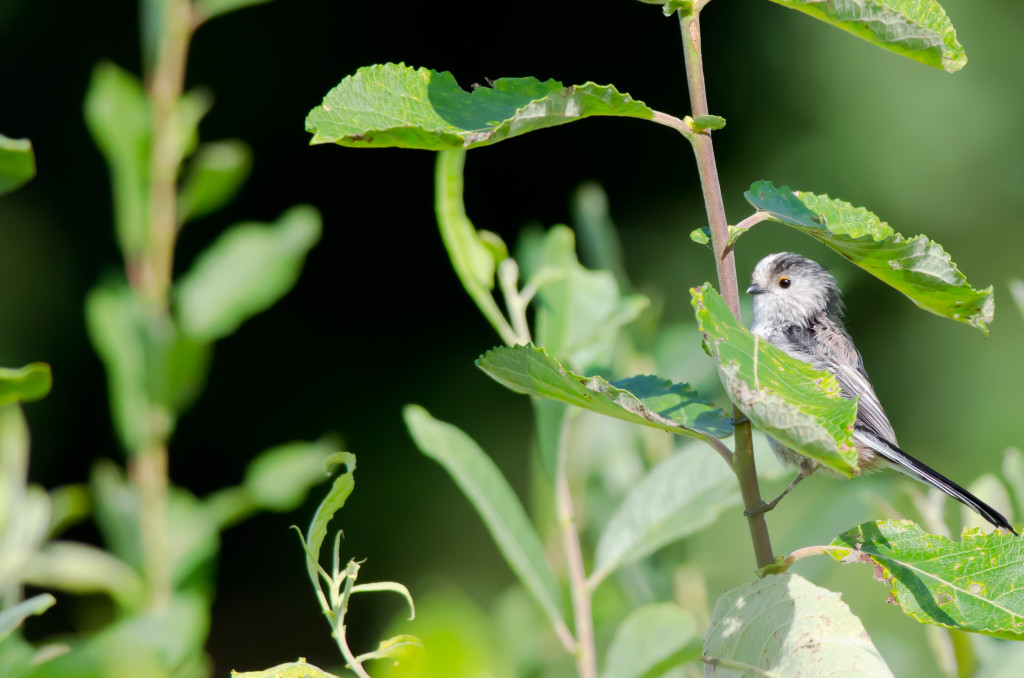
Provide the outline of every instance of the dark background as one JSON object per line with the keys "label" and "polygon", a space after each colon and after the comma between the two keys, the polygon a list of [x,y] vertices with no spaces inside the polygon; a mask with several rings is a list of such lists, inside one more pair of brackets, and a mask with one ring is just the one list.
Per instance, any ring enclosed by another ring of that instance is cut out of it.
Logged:
{"label": "dark background", "polygon": [[[530,421],[527,401],[503,390],[474,368],[472,359],[498,341],[457,283],[437,234],[432,207],[433,153],[309,146],[303,118],[340,79],[364,65],[391,61],[451,71],[465,88],[489,78],[531,75],[574,83],[611,83],[657,109],[681,116],[689,112],[677,22],[638,2],[384,3],[281,0],[213,20],[194,35],[186,85],[211,90],[216,103],[200,127],[202,140],[241,137],[255,149],[254,174],[232,206],[184,228],[176,254],[178,272],[227,225],[239,220],[271,220],[294,203],[313,203],[324,215],[324,234],[293,293],[218,345],[206,392],[180,422],[171,450],[171,479],[200,496],[240,480],[245,461],[270,445],[336,432],[359,458],[356,492],[340,516],[346,555],[366,558],[366,580],[396,579],[419,593],[453,580],[485,606],[512,578],[478,519],[444,472],[416,451],[401,424],[400,406],[413,401],[466,430],[494,456],[517,488],[525,488]],[[996,286],[997,313],[991,337],[927,314],[818,245],[778,227],[765,226],[745,237],[738,251],[741,279],[767,252],[794,248],[831,266],[847,293],[850,326],[904,445],[964,481],[998,468],[1000,450],[1024,440],[1020,414],[1023,323],[1006,290],[1006,278],[1024,275],[1022,211],[1024,87],[1017,35],[1024,11],[1017,3],[944,2],[971,60],[963,72],[951,76],[890,54],[768,2],[716,0],[702,16],[710,109],[729,121],[715,139],[728,213],[734,224],[750,212],[741,194],[757,178],[839,197],[869,208],[907,235],[924,232],[944,245],[975,287]],[[121,264],[113,237],[108,172],[83,123],[82,101],[92,66],[104,58],[139,73],[138,10],[134,3],[4,1],[0,8],[0,132],[33,140],[39,176],[0,203],[0,365],[51,362],[55,381],[51,396],[26,408],[33,435],[32,480],[48,487],[85,480],[95,458],[121,456],[109,422],[103,371],[86,338],[81,307],[86,291],[104,272]],[[565,223],[570,193],[585,179],[604,185],[626,250],[627,269],[639,289],[662,301],[669,320],[689,316],[688,288],[713,277],[710,257],[686,235],[705,221],[692,155],[684,140],[665,128],[633,120],[593,119],[472,152],[467,163],[467,208],[478,227],[496,231],[511,243],[524,223]],[[320,493],[291,516],[261,515],[225,533],[209,648],[219,672],[273,665],[300,655],[324,664],[338,661],[305,576],[302,554],[288,525],[307,522]],[[356,646],[371,643],[400,604],[377,600],[355,605],[350,625]],[[798,503],[779,517],[778,552],[801,544]],[[837,486],[827,480],[801,498],[806,512]],[[47,624],[68,624],[78,612],[74,603],[47,614]],[[856,521],[841,515],[814,538],[827,539]],[[71,536],[93,538],[85,525]]]}

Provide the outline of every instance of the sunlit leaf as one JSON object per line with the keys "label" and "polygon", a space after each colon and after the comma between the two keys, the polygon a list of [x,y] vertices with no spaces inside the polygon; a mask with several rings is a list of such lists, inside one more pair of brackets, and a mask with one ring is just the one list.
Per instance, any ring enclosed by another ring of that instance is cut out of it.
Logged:
{"label": "sunlit leaf", "polygon": [[[968,491],[978,497],[985,497],[985,502],[1004,516],[1012,525],[1015,521],[1015,513],[1007,487],[1001,479],[992,473],[985,473],[973,480],[967,487]],[[963,504],[959,504],[963,528],[981,528],[986,531],[991,528],[991,523],[983,518],[980,514]]]}
{"label": "sunlit leaf", "polygon": [[202,144],[189,162],[178,198],[177,211],[179,224],[194,220],[216,211],[231,201],[242,187],[249,175],[252,164],[252,152],[245,142],[236,139]]}
{"label": "sunlit leaf", "polygon": [[388,659],[392,665],[406,660],[415,655],[424,651],[424,643],[414,635],[402,634],[381,641],[376,650],[359,656],[357,660],[361,661]]}
{"label": "sunlit leaf", "polygon": [[553,355],[584,371],[594,364],[606,364],[612,355],[619,328],[635,319],[650,303],[644,295],[623,295],[613,274],[609,271],[585,269],[577,260],[574,232],[564,226],[554,226],[548,230],[537,244],[536,251],[530,255],[533,260],[529,265],[532,270],[528,283],[539,288],[536,308],[536,342]]}
{"label": "sunlit leaf", "polygon": [[465,152],[461,150],[451,150],[438,153],[435,174],[435,207],[440,233],[453,268],[464,288],[484,316],[505,342],[514,343],[517,337],[491,294],[494,285],[495,269],[500,257],[495,257],[504,249],[507,257],[507,249],[502,241],[501,247],[489,246],[466,215],[463,198],[464,186],[463,172],[465,160]]}
{"label": "sunlit leaf", "polygon": [[31,559],[26,570],[26,583],[42,588],[78,594],[105,593],[110,595],[125,608],[137,608],[143,601],[144,589],[142,580],[132,567],[108,552],[88,544],[66,541],[52,541],[41,546],[39,550]]}
{"label": "sunlit leaf", "polygon": [[[704,655],[709,658],[737,662],[757,668],[756,674],[770,676],[839,676],[871,678],[892,677],[891,672],[868,636],[861,622],[841,599],[839,594],[817,586],[796,574],[769,575],[726,592],[716,602],[704,644]],[[712,660],[708,668],[716,668]]]}
{"label": "sunlit leaf", "polygon": [[692,11],[693,0],[639,0],[642,2],[648,4],[661,5],[664,16],[670,16],[677,10],[681,11],[684,16],[689,15]]}
{"label": "sunlit leaf", "polygon": [[339,678],[334,674],[328,673],[317,667],[306,662],[305,658],[300,658],[297,662],[284,663],[265,670],[240,672],[232,670],[231,674],[232,678]]}
{"label": "sunlit leaf", "polygon": [[684,122],[688,124],[694,132],[700,133],[706,131],[713,131],[723,129],[726,124],[725,118],[717,115],[700,115],[693,118],[688,116],[684,118]]}
{"label": "sunlit leaf", "polygon": [[86,323],[91,343],[103,362],[106,372],[112,418],[124,448],[132,455],[152,439],[166,439],[174,429],[178,414],[198,396],[205,382],[210,356],[209,344],[180,333],[169,317],[152,315],[122,279],[105,280],[90,290],[86,298]]}
{"label": "sunlit leaf", "polygon": [[35,176],[36,170],[35,159],[31,142],[27,139],[12,139],[0,133],[0,195],[15,190]]}
{"label": "sunlit leaf", "polygon": [[403,411],[404,420],[413,438],[420,450],[443,466],[449,473],[480,515],[505,559],[526,588],[540,604],[552,621],[564,625],[562,597],[538,536],[518,498],[496,465],[472,439],[453,425],[434,419],[424,408],[409,404]]}
{"label": "sunlit leaf", "polygon": [[127,259],[143,252],[147,244],[148,204],[148,191],[152,135],[151,109],[142,84],[137,77],[110,62],[101,62],[94,67],[85,98],[85,117],[90,133],[106,160],[111,174],[118,242]]}
{"label": "sunlit leaf", "polygon": [[272,0],[196,0],[194,10],[199,21],[204,21],[214,17],[248,7],[266,3]]}
{"label": "sunlit leaf", "polygon": [[329,92],[321,105],[311,111],[306,120],[306,131],[314,135],[311,144],[332,143],[354,147],[397,147],[439,150],[484,146],[532,131],[598,115],[651,119],[655,113],[644,104],[618,92],[613,86],[590,83],[567,87],[555,80],[540,81],[535,78],[501,78],[467,92],[458,85],[451,73],[412,68],[401,64],[384,64],[361,68]]}
{"label": "sunlit leaf", "polygon": [[602,678],[645,678],[662,675],[669,669],[680,664],[698,660],[701,655],[701,646],[696,632],[697,624],[692,614],[674,603],[650,603],[633,610],[619,626],[609,647]]}
{"label": "sunlit leaf", "polygon": [[590,270],[606,270],[613,274],[620,289],[629,289],[629,283],[623,259],[624,255],[621,240],[611,215],[608,196],[600,184],[593,181],[588,181],[581,184],[573,193],[571,203],[572,223],[579,242],[581,259]]}
{"label": "sunlit leaf", "polygon": [[44,363],[32,363],[21,368],[0,368],[0,406],[15,402],[29,402],[41,399],[48,394],[52,386],[52,376],[50,366]]}
{"label": "sunlit leaf", "polygon": [[858,402],[842,398],[838,383],[834,377],[788,355],[765,341],[761,341],[737,321],[717,291],[707,284],[691,290],[693,305],[705,345],[717,362],[720,377],[731,400],[751,421],[753,425],[784,444],[844,475],[851,476],[857,472],[857,456],[851,440]]}
{"label": "sunlit leaf", "polygon": [[52,659],[32,673],[33,678],[138,677],[169,677],[168,667],[189,666],[201,654],[209,629],[209,601],[201,594],[179,592],[174,593],[168,602],[144,613],[119,618],[104,626],[93,634],[82,634],[74,639],[72,651]]}
{"label": "sunlit leaf", "polygon": [[104,541],[106,548],[139,571],[143,571],[143,559],[139,518],[141,506],[137,489],[129,483],[122,469],[108,459],[101,459],[95,463],[90,476],[90,485],[95,504],[95,521]]}
{"label": "sunlit leaf", "polygon": [[955,31],[943,8],[934,0],[771,0],[778,4],[800,11],[888,50],[951,73],[963,68],[967,60],[964,50],[957,40]]}
{"label": "sunlit leaf", "polygon": [[408,605],[410,610],[409,620],[415,619],[415,606],[411,594],[406,586],[397,582],[385,581],[383,582],[375,582],[367,584],[360,584],[353,586],[352,593],[369,592],[390,592],[395,593],[403,597]]}
{"label": "sunlit leaf", "polygon": [[318,587],[317,565],[320,561],[320,551],[327,534],[327,527],[332,518],[344,505],[354,488],[354,471],[356,467],[356,456],[348,452],[336,452],[328,457],[323,466],[324,470],[337,466],[345,466],[345,471],[336,477],[328,493],[317,507],[307,531],[306,544],[309,557],[307,561],[307,570],[314,585]]}
{"label": "sunlit leaf", "polygon": [[57,602],[52,594],[44,593],[22,601],[0,611],[0,640],[5,638],[29,616],[40,615]]}
{"label": "sunlit leaf", "polygon": [[321,223],[319,213],[310,206],[299,206],[284,212],[274,224],[243,223],[232,226],[198,256],[191,269],[181,277],[176,286],[177,311],[183,331],[200,341],[209,341],[232,334],[245,320],[273,305],[293,287],[301,272],[306,255],[321,237]]}
{"label": "sunlit leaf", "polygon": [[568,403],[608,416],[686,436],[702,438],[706,435],[725,438],[732,434],[731,425],[723,412],[704,400],[686,384],[678,384],[650,375],[642,375],[612,384],[600,377],[583,377],[566,370],[542,348],[531,346],[493,348],[477,360],[477,366],[501,384],[514,391]]}
{"label": "sunlit leaf", "polygon": [[750,204],[773,220],[790,226],[815,238],[888,285],[903,293],[921,308],[939,315],[972,325],[986,334],[994,312],[993,287],[980,290],[973,289],[941,246],[922,235],[906,239],[868,210],[824,195],[792,191],[787,187],[776,188],[770,181],[754,182],[745,196]]}
{"label": "sunlit leaf", "polygon": [[1019,537],[998,530],[986,535],[979,529],[964,530],[959,543],[940,536],[927,534],[916,524],[903,520],[865,523],[837,537],[831,544],[855,549],[852,553],[834,552],[833,557],[844,562],[862,562],[875,565],[875,577],[890,589],[890,597],[905,613],[921,622],[1019,640],[1024,639],[1024,598],[1021,594],[1020,582],[1024,579],[1024,548]]}
{"label": "sunlit leaf", "polygon": [[327,461],[337,448],[328,441],[294,442],[268,449],[261,453],[246,466],[244,487],[257,505],[267,510],[285,512],[296,509],[305,499],[311,488],[324,482],[328,478],[323,469]]}
{"label": "sunlit leaf", "polygon": [[739,491],[733,472],[719,456],[704,446],[695,444],[655,465],[643,479],[632,487],[601,533],[596,550],[594,569],[588,581],[593,588],[619,566],[639,559],[674,541],[701,530],[711,524],[724,510],[740,503]]}

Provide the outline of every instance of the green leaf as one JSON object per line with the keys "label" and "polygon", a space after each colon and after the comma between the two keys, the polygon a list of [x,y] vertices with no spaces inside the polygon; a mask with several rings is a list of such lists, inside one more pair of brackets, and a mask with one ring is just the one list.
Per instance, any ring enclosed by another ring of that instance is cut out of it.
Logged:
{"label": "green leaf", "polygon": [[705,401],[686,384],[678,384],[650,375],[638,376],[612,384],[598,376],[583,377],[566,370],[542,348],[532,346],[497,347],[478,358],[476,365],[498,382],[516,392],[568,403],[611,417],[695,438],[710,436],[722,438],[732,435],[732,426],[722,411]]}
{"label": "green leaf", "polygon": [[208,344],[183,335],[168,317],[151,313],[122,279],[112,278],[94,287],[86,297],[86,323],[90,339],[106,370],[110,404],[115,427],[126,450],[132,455],[152,439],[166,439],[173,431],[178,416],[201,392],[209,366],[210,348]]}
{"label": "green leaf", "polygon": [[1024,601],[1020,594],[1020,583],[1024,578],[1024,552],[1018,537],[997,530],[987,535],[978,529],[964,530],[959,543],[940,536],[927,534],[913,522],[904,520],[865,523],[837,537],[831,544],[854,549],[847,555],[837,552],[832,555],[841,562],[863,562],[875,565],[875,579],[884,583],[890,590],[890,599],[900,606],[906,614],[921,622],[1019,640],[1024,639]]}
{"label": "green leaf", "polygon": [[618,92],[614,86],[590,83],[567,87],[555,80],[540,81],[535,78],[502,78],[468,92],[461,89],[451,73],[409,68],[403,64],[385,64],[361,68],[329,92],[321,105],[310,112],[306,120],[306,131],[314,135],[311,144],[330,143],[353,147],[395,147],[441,150],[485,146],[532,131],[598,115],[652,119],[655,113],[644,104]]}
{"label": "green leaf", "polygon": [[843,398],[835,377],[789,356],[740,325],[721,297],[708,282],[701,287],[691,289],[692,301],[705,345],[716,360],[722,382],[733,403],[751,420],[752,424],[776,440],[842,474],[851,477],[857,473],[857,455],[853,446],[852,435],[858,401]]}
{"label": "green leaf", "polygon": [[277,512],[286,512],[296,509],[305,499],[311,488],[325,481],[327,477],[324,472],[325,464],[335,451],[335,446],[327,441],[312,442],[294,442],[268,449],[260,454],[246,466],[244,485],[246,491],[260,508]]}
{"label": "green leaf", "polygon": [[44,593],[32,597],[0,611],[0,641],[8,636],[29,616],[40,615],[56,603],[56,599],[50,593]]}
{"label": "green leaf", "polygon": [[334,674],[329,673],[313,665],[306,662],[305,658],[299,658],[298,662],[285,663],[262,671],[240,672],[232,670],[231,674],[232,678],[340,678]]}
{"label": "green leaf", "polygon": [[153,610],[116,619],[95,633],[76,637],[74,650],[53,659],[32,673],[33,678],[130,678],[168,678],[172,676],[191,676],[204,674],[201,663],[197,666],[209,628],[209,601],[199,594],[175,592],[169,601]]}
{"label": "green leaf", "polygon": [[[726,592],[716,602],[704,644],[704,655],[721,661],[721,668],[757,667],[741,675],[791,676],[837,676],[873,678],[892,677],[891,672],[869,638],[861,622],[841,599],[839,594],[817,586],[794,573],[766,576]],[[712,670],[715,662],[708,662]]]}
{"label": "green leaf", "polygon": [[662,5],[662,10],[665,16],[670,16],[677,10],[681,11],[684,17],[692,13],[693,0],[639,0],[645,4]]}
{"label": "green leaf", "polygon": [[41,399],[48,394],[52,386],[52,376],[50,366],[45,363],[32,363],[21,368],[0,368],[0,407],[15,402],[29,402]]}
{"label": "green leaf", "polygon": [[424,643],[414,635],[402,634],[380,641],[376,650],[360,655],[357,659],[361,662],[370,660],[389,659],[391,664],[395,665],[415,655],[424,651]]}
{"label": "green leaf", "polygon": [[[978,477],[967,486],[968,491],[977,497],[985,497],[988,504],[1005,516],[1010,524],[1016,523],[1014,511],[1006,484],[999,477],[992,473],[987,473]],[[963,528],[981,528],[985,530],[990,528],[991,524],[976,512],[963,504],[959,505]]]}
{"label": "green leaf", "polygon": [[694,243],[706,245],[710,242],[710,227],[702,227],[693,230],[690,234],[690,238]]}
{"label": "green leaf", "polygon": [[536,321],[537,342],[552,354],[583,370],[595,364],[605,364],[611,359],[618,329],[638,317],[649,305],[649,299],[642,295],[622,296],[614,275],[608,271],[594,271],[584,268],[577,259],[574,233],[566,226],[554,226],[543,235],[530,265],[534,270],[527,285],[539,288]]}
{"label": "green leaf", "polygon": [[356,467],[356,456],[348,452],[338,452],[329,456],[323,463],[323,469],[328,472],[333,466],[343,465],[347,469],[335,479],[328,493],[317,507],[307,531],[306,546],[309,557],[307,561],[307,569],[314,586],[319,588],[316,566],[319,562],[321,548],[327,534],[327,526],[338,510],[342,508],[354,488],[354,471]]}
{"label": "green leaf", "polygon": [[434,419],[424,408],[409,404],[403,411],[404,419],[412,437],[422,452],[442,465],[449,473],[480,515],[505,559],[528,591],[532,594],[556,626],[564,626],[564,614],[561,594],[552,571],[545,557],[543,546],[521,503],[495,464],[471,438],[453,425]]}
{"label": "green leaf", "polygon": [[122,444],[129,452],[139,449],[150,436],[146,423],[149,419],[150,401],[146,377],[147,363],[146,350],[139,325],[139,312],[136,301],[124,281],[110,280],[90,289],[85,302],[86,326],[94,349],[102,360],[106,371],[108,395],[113,421]]}
{"label": "green leaf", "polygon": [[269,308],[292,288],[300,275],[306,255],[321,237],[321,223],[319,213],[310,206],[297,206],[282,214],[274,224],[240,223],[229,228],[197,258],[192,267],[176,284],[177,313],[183,332],[200,341],[210,341],[230,335],[248,318]]}
{"label": "green leaf", "polygon": [[494,253],[504,248],[504,242],[499,249],[496,242],[489,245],[473,225],[466,214],[463,197],[464,187],[463,172],[466,152],[460,151],[444,151],[438,154],[435,173],[435,208],[440,232],[452,266],[464,288],[483,315],[506,343],[515,343],[518,337],[493,298],[491,291],[494,287],[495,268],[499,260]]}
{"label": "green leaf", "polygon": [[1012,296],[1020,312],[1024,315],[1024,281],[1017,279],[1009,279],[1008,284]]}
{"label": "green leaf", "polygon": [[108,552],[87,544],[67,541],[54,541],[44,544],[27,564],[25,582],[39,588],[59,590],[77,594],[106,593],[112,596],[123,608],[140,609],[144,601],[145,588],[142,580],[133,568]]}
{"label": "green leaf", "polygon": [[[980,290],[973,289],[941,246],[922,235],[906,239],[868,210],[824,195],[792,191],[787,187],[776,188],[770,181],[754,182],[745,196],[749,203],[772,220],[788,225],[815,238],[883,282],[900,291],[920,307],[935,314],[972,325],[987,335],[994,308],[993,287]],[[736,231],[731,239],[735,239],[743,231]]]}
{"label": "green leaf", "polygon": [[738,488],[733,471],[712,451],[700,445],[694,445],[669,457],[652,468],[628,493],[612,515],[602,532],[597,546],[593,571],[588,583],[593,588],[618,567],[642,558],[666,545],[708,527],[725,510],[741,503]]}
{"label": "green leaf", "polygon": [[602,678],[647,678],[661,675],[676,665],[698,660],[701,655],[701,647],[696,632],[697,624],[692,614],[674,603],[650,603],[633,610],[619,626],[609,647]]}
{"label": "green leaf", "polygon": [[624,255],[621,241],[610,213],[608,196],[600,184],[593,181],[581,183],[573,193],[570,204],[573,225],[579,239],[581,258],[590,269],[606,270],[612,273],[621,289],[628,289],[630,285],[623,260]]}
{"label": "green leaf", "polygon": [[141,526],[139,520],[141,504],[136,487],[129,483],[123,472],[118,466],[108,459],[102,459],[93,466],[90,476],[90,485],[95,505],[95,520],[107,549],[139,571],[143,571],[143,562],[141,538]]}
{"label": "green leaf", "polygon": [[147,244],[149,170],[152,138],[150,105],[140,81],[130,73],[109,62],[101,62],[94,67],[85,99],[85,117],[88,128],[108,164],[111,173],[118,241],[126,259],[131,259],[145,251]]}
{"label": "green leaf", "polygon": [[196,0],[194,8],[196,15],[197,22],[201,22],[224,14],[248,7],[266,3],[272,0]]}
{"label": "green leaf", "polygon": [[0,195],[15,190],[35,176],[36,172],[35,158],[31,143],[28,139],[12,139],[0,133]]}
{"label": "green leaf", "polygon": [[967,61],[964,50],[957,40],[955,31],[943,8],[935,0],[827,0],[771,0],[779,5],[800,11],[890,51],[951,73],[961,70]]}
{"label": "green leaf", "polygon": [[694,118],[687,116],[683,120],[694,132],[699,133],[706,131],[712,131],[724,128],[726,124],[725,118],[717,115],[701,115]]}
{"label": "green leaf", "polygon": [[177,214],[179,224],[194,220],[219,210],[233,199],[248,178],[252,165],[252,152],[248,145],[240,140],[226,140],[202,144],[189,163],[178,199]]}
{"label": "green leaf", "polygon": [[415,606],[411,594],[406,586],[396,582],[386,581],[366,584],[359,584],[352,587],[351,593],[370,592],[390,592],[395,593],[403,597],[409,606],[410,612],[408,620],[412,621],[415,617]]}

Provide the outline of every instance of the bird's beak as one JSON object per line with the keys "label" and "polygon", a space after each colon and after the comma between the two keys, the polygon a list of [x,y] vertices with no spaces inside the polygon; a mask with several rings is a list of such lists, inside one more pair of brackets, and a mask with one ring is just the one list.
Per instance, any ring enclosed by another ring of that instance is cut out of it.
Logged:
{"label": "bird's beak", "polygon": [[761,294],[765,292],[765,290],[761,288],[756,284],[751,284],[746,291],[748,294],[755,295]]}

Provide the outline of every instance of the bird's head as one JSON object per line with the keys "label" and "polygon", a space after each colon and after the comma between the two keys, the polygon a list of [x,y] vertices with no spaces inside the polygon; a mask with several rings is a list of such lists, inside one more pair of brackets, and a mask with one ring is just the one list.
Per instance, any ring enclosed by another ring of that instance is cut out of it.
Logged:
{"label": "bird's head", "polygon": [[838,287],[833,277],[820,264],[799,255],[787,252],[766,255],[755,267],[748,293],[753,295],[753,306],[756,324],[802,325],[824,311],[837,318],[842,314],[842,303]]}

